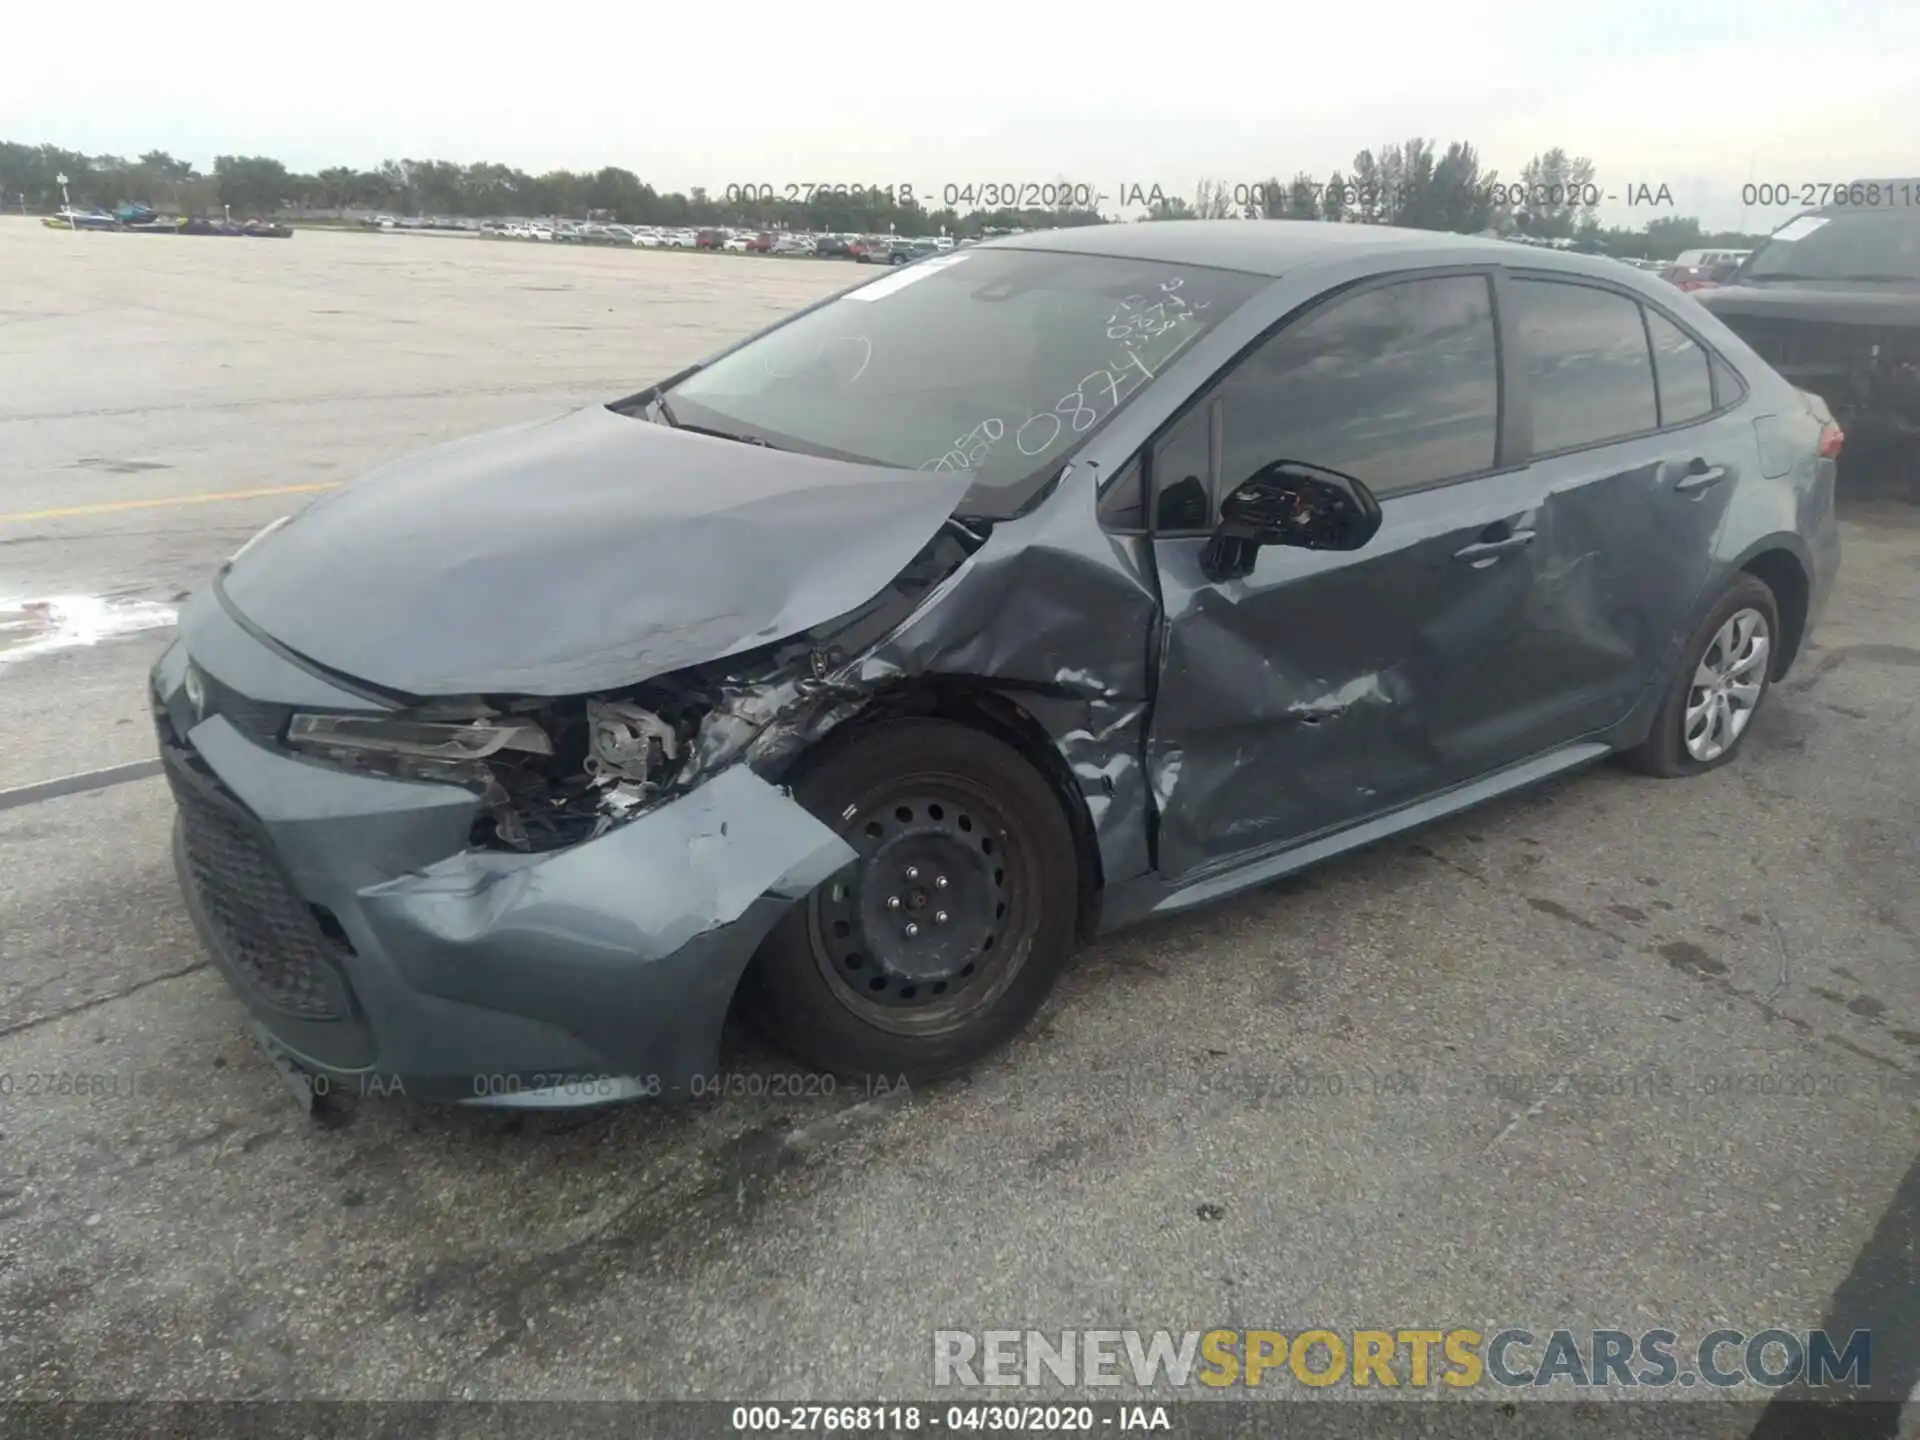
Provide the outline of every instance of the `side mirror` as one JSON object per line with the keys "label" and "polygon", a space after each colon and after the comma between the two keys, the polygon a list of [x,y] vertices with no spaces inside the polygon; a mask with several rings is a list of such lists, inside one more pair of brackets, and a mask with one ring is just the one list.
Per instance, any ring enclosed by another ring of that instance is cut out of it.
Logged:
{"label": "side mirror", "polygon": [[1383,518],[1378,502],[1362,483],[1350,476],[1301,462],[1282,460],[1263,466],[1222,501],[1220,521],[1200,558],[1205,575],[1216,583],[1250,574],[1259,548],[1270,544],[1315,550],[1351,551],[1364,547],[1379,530]]}

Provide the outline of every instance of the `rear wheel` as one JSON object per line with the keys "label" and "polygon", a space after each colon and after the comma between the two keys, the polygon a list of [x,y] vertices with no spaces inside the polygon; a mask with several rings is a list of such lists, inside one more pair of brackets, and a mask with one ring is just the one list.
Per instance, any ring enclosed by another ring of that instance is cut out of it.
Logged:
{"label": "rear wheel", "polygon": [[1756,577],[1743,573],[1731,584],[1688,641],[1670,689],[1645,741],[1622,757],[1634,768],[1663,778],[1701,774],[1731,760],[1769,688],[1779,630],[1777,603],[1770,588]]}
{"label": "rear wheel", "polygon": [[754,1002],[760,1020],[786,1048],[814,1064],[840,1074],[928,1079],[968,1066],[1015,1034],[1037,1009],[1068,957],[1077,907],[1077,864],[1067,817],[1045,779],[1015,751],[992,736],[943,720],[917,719],[886,724],[824,754],[791,780],[793,795],[846,840],[859,857],[784,916],[756,956]]}

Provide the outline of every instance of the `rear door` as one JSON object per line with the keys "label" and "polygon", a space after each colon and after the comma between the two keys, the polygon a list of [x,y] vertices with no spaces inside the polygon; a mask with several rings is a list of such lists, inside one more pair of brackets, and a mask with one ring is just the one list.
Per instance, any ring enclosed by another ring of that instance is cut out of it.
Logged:
{"label": "rear door", "polygon": [[1509,717],[1515,745],[1538,748],[1600,730],[1626,717],[1686,622],[1709,573],[1712,544],[1734,485],[1756,459],[1751,428],[1727,412],[1739,398],[1727,367],[1715,367],[1705,346],[1671,316],[1623,289],[1562,273],[1516,272],[1506,287],[1536,486],[1543,500],[1538,532],[1540,590],[1515,647],[1514,662],[1553,681],[1538,692],[1539,711]]}

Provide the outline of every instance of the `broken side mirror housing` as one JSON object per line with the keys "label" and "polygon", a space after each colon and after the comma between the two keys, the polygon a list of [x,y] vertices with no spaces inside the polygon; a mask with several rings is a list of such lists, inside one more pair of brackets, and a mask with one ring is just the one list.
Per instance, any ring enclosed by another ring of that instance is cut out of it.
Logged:
{"label": "broken side mirror housing", "polygon": [[1377,500],[1360,481],[1342,473],[1297,461],[1281,460],[1262,467],[1227,495],[1221,506],[1221,518],[1201,557],[1202,569],[1216,583],[1250,574],[1260,546],[1275,545],[1316,550],[1352,551],[1364,547],[1379,530],[1383,516]]}

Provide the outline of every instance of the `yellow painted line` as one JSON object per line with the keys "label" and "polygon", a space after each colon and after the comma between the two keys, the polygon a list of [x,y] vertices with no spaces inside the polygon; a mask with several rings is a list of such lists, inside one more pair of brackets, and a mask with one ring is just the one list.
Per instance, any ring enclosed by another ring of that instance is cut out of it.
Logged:
{"label": "yellow painted line", "polygon": [[242,500],[275,496],[311,493],[337,488],[340,482],[320,482],[215,493],[199,493],[167,497],[97,503],[77,506],[0,514],[0,524],[70,518],[138,510]]}

